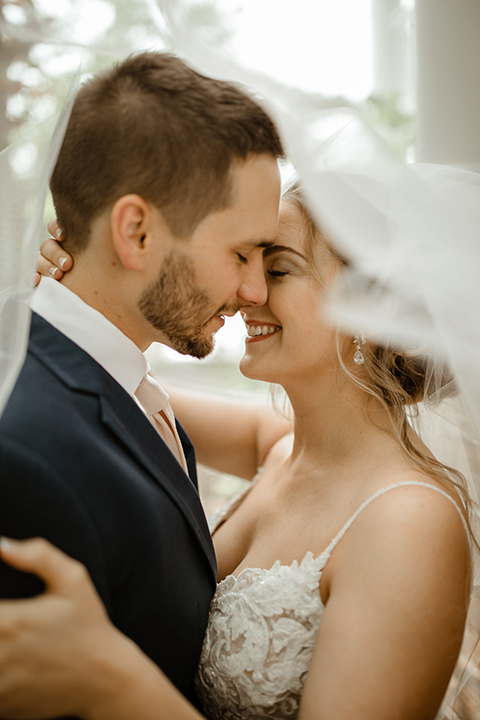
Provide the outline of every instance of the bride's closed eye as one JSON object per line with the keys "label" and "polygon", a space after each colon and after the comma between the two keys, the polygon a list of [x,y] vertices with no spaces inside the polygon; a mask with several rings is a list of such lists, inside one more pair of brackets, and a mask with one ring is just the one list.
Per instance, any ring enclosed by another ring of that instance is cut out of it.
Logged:
{"label": "bride's closed eye", "polygon": [[292,275],[304,275],[308,268],[307,260],[300,254],[289,248],[279,248],[274,250],[266,249],[264,259],[264,267],[267,278],[280,279]]}
{"label": "bride's closed eye", "polygon": [[272,277],[281,277],[285,276],[289,274],[289,271],[284,271],[274,270],[268,269],[266,273]]}

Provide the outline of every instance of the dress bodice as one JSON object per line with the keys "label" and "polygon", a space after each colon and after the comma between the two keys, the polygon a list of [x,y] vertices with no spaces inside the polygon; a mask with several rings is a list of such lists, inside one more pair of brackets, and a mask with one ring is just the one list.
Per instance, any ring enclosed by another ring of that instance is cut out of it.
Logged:
{"label": "dress bodice", "polygon": [[[270,569],[246,568],[236,576],[230,575],[220,582],[211,604],[210,613],[196,680],[196,690],[209,720],[292,720],[297,718],[301,696],[313,654],[316,637],[325,607],[321,599],[319,585],[322,573],[335,547],[364,508],[382,494],[402,485],[421,485],[441,493],[454,502],[446,493],[430,484],[412,481],[388,486],[368,498],[349,519],[324,551],[316,557],[308,551],[300,562],[296,560],[290,565],[282,565],[278,560]],[[237,508],[242,499],[237,496],[221,511],[214,516],[212,531]]]}

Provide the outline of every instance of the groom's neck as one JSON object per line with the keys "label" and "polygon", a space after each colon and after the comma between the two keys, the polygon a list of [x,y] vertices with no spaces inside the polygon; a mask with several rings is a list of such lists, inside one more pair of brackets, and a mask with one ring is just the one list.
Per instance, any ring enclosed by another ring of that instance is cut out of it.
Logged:
{"label": "groom's neck", "polygon": [[151,328],[142,322],[143,318],[139,318],[138,303],[135,291],[123,278],[121,270],[102,261],[98,258],[90,258],[87,250],[76,258],[72,270],[64,275],[61,281],[64,286],[77,295],[87,304],[102,314],[136,344],[143,352],[149,347],[153,340],[150,336]]}

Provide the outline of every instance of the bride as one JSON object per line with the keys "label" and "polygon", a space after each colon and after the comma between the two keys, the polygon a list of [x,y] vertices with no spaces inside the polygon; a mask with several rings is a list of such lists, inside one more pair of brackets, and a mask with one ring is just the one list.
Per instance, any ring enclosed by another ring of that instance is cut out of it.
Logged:
{"label": "bride", "polygon": [[[293,431],[272,445],[248,489],[213,520],[212,531],[218,562],[218,585],[212,604],[196,681],[196,691],[208,720],[288,720],[424,720],[436,717],[458,657],[468,608],[473,538],[469,520],[470,502],[460,474],[437,461],[413,430],[407,418],[427,390],[425,358],[374,343],[359,330],[354,338],[333,328],[326,318],[326,304],[338,275],[347,264],[313,222],[301,192],[295,186],[284,195],[277,244],[264,252],[269,301],[262,307],[242,309],[248,335],[241,370],[248,377],[283,385],[293,409]],[[46,594],[31,600],[0,604],[0,713],[2,717],[35,718],[69,713],[91,720],[171,720],[194,720],[201,717],[148,658],[110,623],[83,568],[40,539],[22,542],[2,541],[2,559],[22,570],[38,573],[46,581]],[[199,461],[249,478],[261,442],[261,414],[245,405],[172,392],[172,406],[196,446]]]}

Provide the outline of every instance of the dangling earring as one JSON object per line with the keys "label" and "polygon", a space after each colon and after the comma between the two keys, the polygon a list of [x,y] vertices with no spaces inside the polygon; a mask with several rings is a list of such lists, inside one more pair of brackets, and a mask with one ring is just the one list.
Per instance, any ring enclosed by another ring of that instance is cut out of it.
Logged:
{"label": "dangling earring", "polygon": [[356,346],[356,351],[354,355],[354,362],[358,365],[362,365],[365,360],[364,355],[360,347],[366,344],[366,339],[363,330],[360,334],[356,335],[353,341]]}

